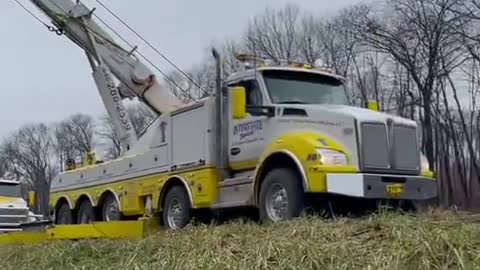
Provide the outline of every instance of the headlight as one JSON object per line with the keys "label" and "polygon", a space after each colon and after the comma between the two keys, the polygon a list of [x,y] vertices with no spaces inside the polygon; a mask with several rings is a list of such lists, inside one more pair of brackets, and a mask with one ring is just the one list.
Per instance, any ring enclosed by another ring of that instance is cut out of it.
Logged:
{"label": "headlight", "polygon": [[320,155],[320,161],[322,165],[333,166],[346,166],[347,164],[347,158],[345,154],[334,150],[326,149],[317,149],[317,154]]}
{"label": "headlight", "polygon": [[422,172],[427,171],[429,171],[429,165],[428,160],[422,153],[420,156],[420,167]]}

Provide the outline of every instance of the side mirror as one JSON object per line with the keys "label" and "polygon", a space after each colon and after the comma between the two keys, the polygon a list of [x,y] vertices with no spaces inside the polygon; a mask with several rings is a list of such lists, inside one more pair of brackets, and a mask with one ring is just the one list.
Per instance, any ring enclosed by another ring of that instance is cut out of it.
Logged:
{"label": "side mirror", "polygon": [[231,101],[232,107],[231,107],[233,119],[242,119],[246,117],[246,90],[245,88],[241,86],[236,86],[238,87],[233,87],[231,90]]}
{"label": "side mirror", "polygon": [[368,104],[367,105],[368,109],[373,111],[377,111],[379,110],[378,107],[378,102],[377,102],[374,100],[368,100]]}

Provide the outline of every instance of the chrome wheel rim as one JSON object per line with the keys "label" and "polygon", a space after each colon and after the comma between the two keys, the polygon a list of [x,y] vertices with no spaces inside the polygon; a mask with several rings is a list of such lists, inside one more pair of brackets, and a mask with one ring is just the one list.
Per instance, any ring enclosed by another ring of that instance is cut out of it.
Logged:
{"label": "chrome wheel rim", "polygon": [[119,210],[118,206],[116,202],[111,202],[113,203],[108,204],[105,209],[104,212],[104,216],[106,221],[118,220],[119,218]]}
{"label": "chrome wheel rim", "polygon": [[183,213],[183,209],[179,200],[175,198],[170,201],[170,202],[169,206],[167,210],[167,220],[169,227],[173,229],[177,229],[181,227]]}
{"label": "chrome wheel rim", "polygon": [[273,184],[270,188],[267,193],[266,200],[266,207],[267,213],[270,219],[274,221],[274,222],[283,220],[286,218],[288,211],[288,198],[286,189],[282,185],[278,184]]}

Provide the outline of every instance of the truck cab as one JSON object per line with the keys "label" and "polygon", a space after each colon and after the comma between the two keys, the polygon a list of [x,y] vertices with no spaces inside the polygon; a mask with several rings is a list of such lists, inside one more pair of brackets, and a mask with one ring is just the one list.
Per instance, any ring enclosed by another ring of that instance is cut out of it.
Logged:
{"label": "truck cab", "polygon": [[21,224],[28,221],[29,213],[29,209],[27,203],[21,196],[20,187],[20,183],[15,180],[11,180],[0,178],[0,233],[6,232],[17,231],[21,231]]}
{"label": "truck cab", "polygon": [[436,184],[425,157],[421,152],[418,135],[418,124],[414,121],[369,109],[351,106],[347,98],[343,85],[344,79],[328,69],[299,63],[288,63],[284,65],[260,65],[232,75],[227,81],[229,100],[228,143],[230,168],[237,173],[252,172],[252,204],[259,207],[261,219],[275,221],[300,215],[304,204],[304,194],[329,194],[368,199],[387,199],[417,201],[432,199],[436,196]]}

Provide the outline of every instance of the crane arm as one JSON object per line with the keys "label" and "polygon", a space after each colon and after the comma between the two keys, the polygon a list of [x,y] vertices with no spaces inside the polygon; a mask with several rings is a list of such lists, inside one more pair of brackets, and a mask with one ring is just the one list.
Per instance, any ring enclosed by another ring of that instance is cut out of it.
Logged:
{"label": "crane arm", "polygon": [[[51,19],[53,24],[63,31],[68,38],[84,50],[92,67],[94,79],[107,111],[114,123],[115,127],[127,149],[136,139],[136,135],[122,101],[125,98],[137,97],[151,108],[158,114],[170,111],[182,104],[167,88],[160,85],[154,73],[135,56],[134,50],[128,51],[123,48],[98,24],[92,18],[95,9],[91,10],[79,1],[65,0],[29,0]],[[118,87],[112,75],[119,81]]]}

